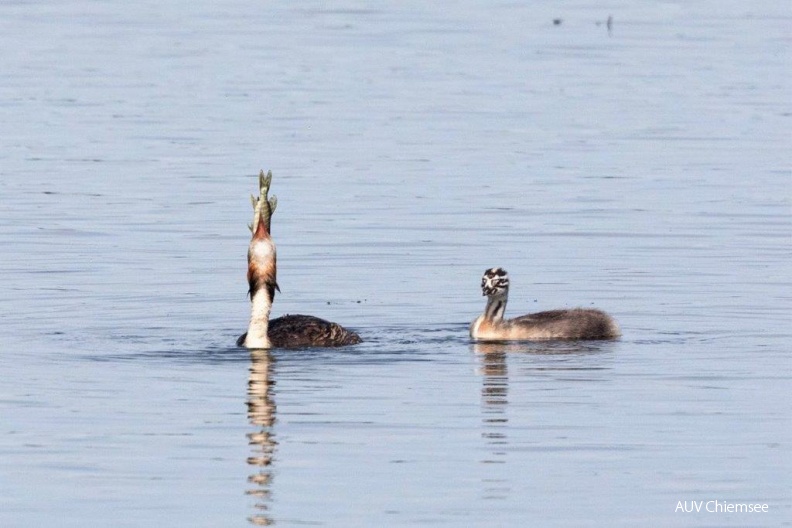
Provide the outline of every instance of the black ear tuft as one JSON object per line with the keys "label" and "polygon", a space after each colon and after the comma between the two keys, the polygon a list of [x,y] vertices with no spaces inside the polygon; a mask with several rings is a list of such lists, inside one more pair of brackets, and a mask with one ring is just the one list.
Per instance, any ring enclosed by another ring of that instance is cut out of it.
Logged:
{"label": "black ear tuft", "polygon": [[280,292],[279,288],[277,284],[278,283],[273,280],[268,280],[265,284],[270,301],[274,301],[275,291],[276,289],[279,293]]}

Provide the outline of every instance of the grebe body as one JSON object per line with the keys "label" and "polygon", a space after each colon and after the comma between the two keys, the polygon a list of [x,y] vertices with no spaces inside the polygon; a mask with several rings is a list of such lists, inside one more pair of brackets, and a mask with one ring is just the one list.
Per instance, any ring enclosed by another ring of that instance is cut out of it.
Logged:
{"label": "grebe body", "polygon": [[[337,324],[314,316],[297,314],[289,314],[269,321],[267,336],[270,343],[271,348],[335,347],[340,346],[354,345],[362,342],[359,335]],[[246,333],[237,340],[237,345],[245,347]]]}
{"label": "grebe body", "polygon": [[577,340],[610,339],[619,337],[620,330],[613,318],[600,310],[579,308],[544,311],[509,319],[503,319],[508,298],[509,280],[506,271],[501,268],[492,268],[485,271],[482,281],[482,294],[488,298],[484,313],[477,318],[470,326],[470,337],[478,341],[552,340]]}

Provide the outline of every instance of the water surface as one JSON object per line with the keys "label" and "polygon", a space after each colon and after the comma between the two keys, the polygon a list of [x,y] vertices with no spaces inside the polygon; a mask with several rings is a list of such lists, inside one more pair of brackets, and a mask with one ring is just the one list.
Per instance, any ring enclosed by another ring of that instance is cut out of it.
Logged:
{"label": "water surface", "polygon": [[[254,524],[353,526],[445,525],[450,526],[789,526],[790,383],[792,200],[790,170],[789,8],[777,2],[532,3],[462,1],[438,7],[419,2],[262,4],[254,2],[43,2],[0,5],[0,199],[2,354],[0,362],[0,526],[236,526]],[[346,350],[248,352],[232,345],[247,323],[245,257],[250,194],[259,168],[273,169],[280,287],[274,313],[312,313],[354,327],[367,342]],[[508,314],[568,306],[597,306],[617,317],[625,335],[615,342],[472,345],[466,327],[484,306],[477,287],[484,268],[508,268],[513,284]],[[675,514],[678,501],[767,502],[767,514]]]}

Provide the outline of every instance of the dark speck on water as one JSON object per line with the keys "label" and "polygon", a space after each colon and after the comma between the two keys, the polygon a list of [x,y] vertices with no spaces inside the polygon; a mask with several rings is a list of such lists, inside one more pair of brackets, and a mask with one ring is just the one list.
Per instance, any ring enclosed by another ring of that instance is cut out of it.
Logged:
{"label": "dark speck on water", "polygon": [[[789,488],[791,289],[789,242],[792,238],[789,153],[789,10],[785,2],[675,2],[569,3],[505,2],[398,2],[362,3],[173,1],[157,2],[0,2],[0,168],[0,259],[2,359],[0,365],[0,526],[301,526],[788,526],[792,504]],[[233,345],[248,323],[246,260],[251,194],[259,169],[272,169],[279,205],[273,220],[280,289],[271,315],[310,314],[340,323],[362,335],[363,344],[335,349],[250,351]],[[617,318],[624,337],[608,342],[469,343],[468,326],[485,306],[479,287],[482,270],[502,265],[514,277],[507,315],[575,306],[600,308]],[[766,514],[679,513],[679,502],[712,501],[768,504]]]}

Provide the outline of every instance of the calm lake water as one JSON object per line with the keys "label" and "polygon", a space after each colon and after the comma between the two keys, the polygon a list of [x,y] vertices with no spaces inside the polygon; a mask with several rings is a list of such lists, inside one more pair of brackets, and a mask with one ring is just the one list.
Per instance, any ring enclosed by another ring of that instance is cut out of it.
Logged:
{"label": "calm lake water", "polygon": [[[792,224],[790,6],[778,1],[502,2],[208,2],[41,1],[0,3],[0,337],[0,527],[328,525],[333,526],[788,526],[792,524],[791,455]],[[251,193],[259,168],[274,170],[273,192],[281,199],[272,231],[279,249],[279,284],[274,313],[311,313],[357,329],[367,342],[349,349],[249,352],[233,345],[247,323],[245,265]],[[472,345],[466,327],[484,307],[478,284],[484,268],[508,268],[513,284],[508,316],[557,307],[596,306],[615,315],[624,337],[614,342]],[[677,505],[716,500],[725,503],[766,503],[767,513],[683,513]]]}

